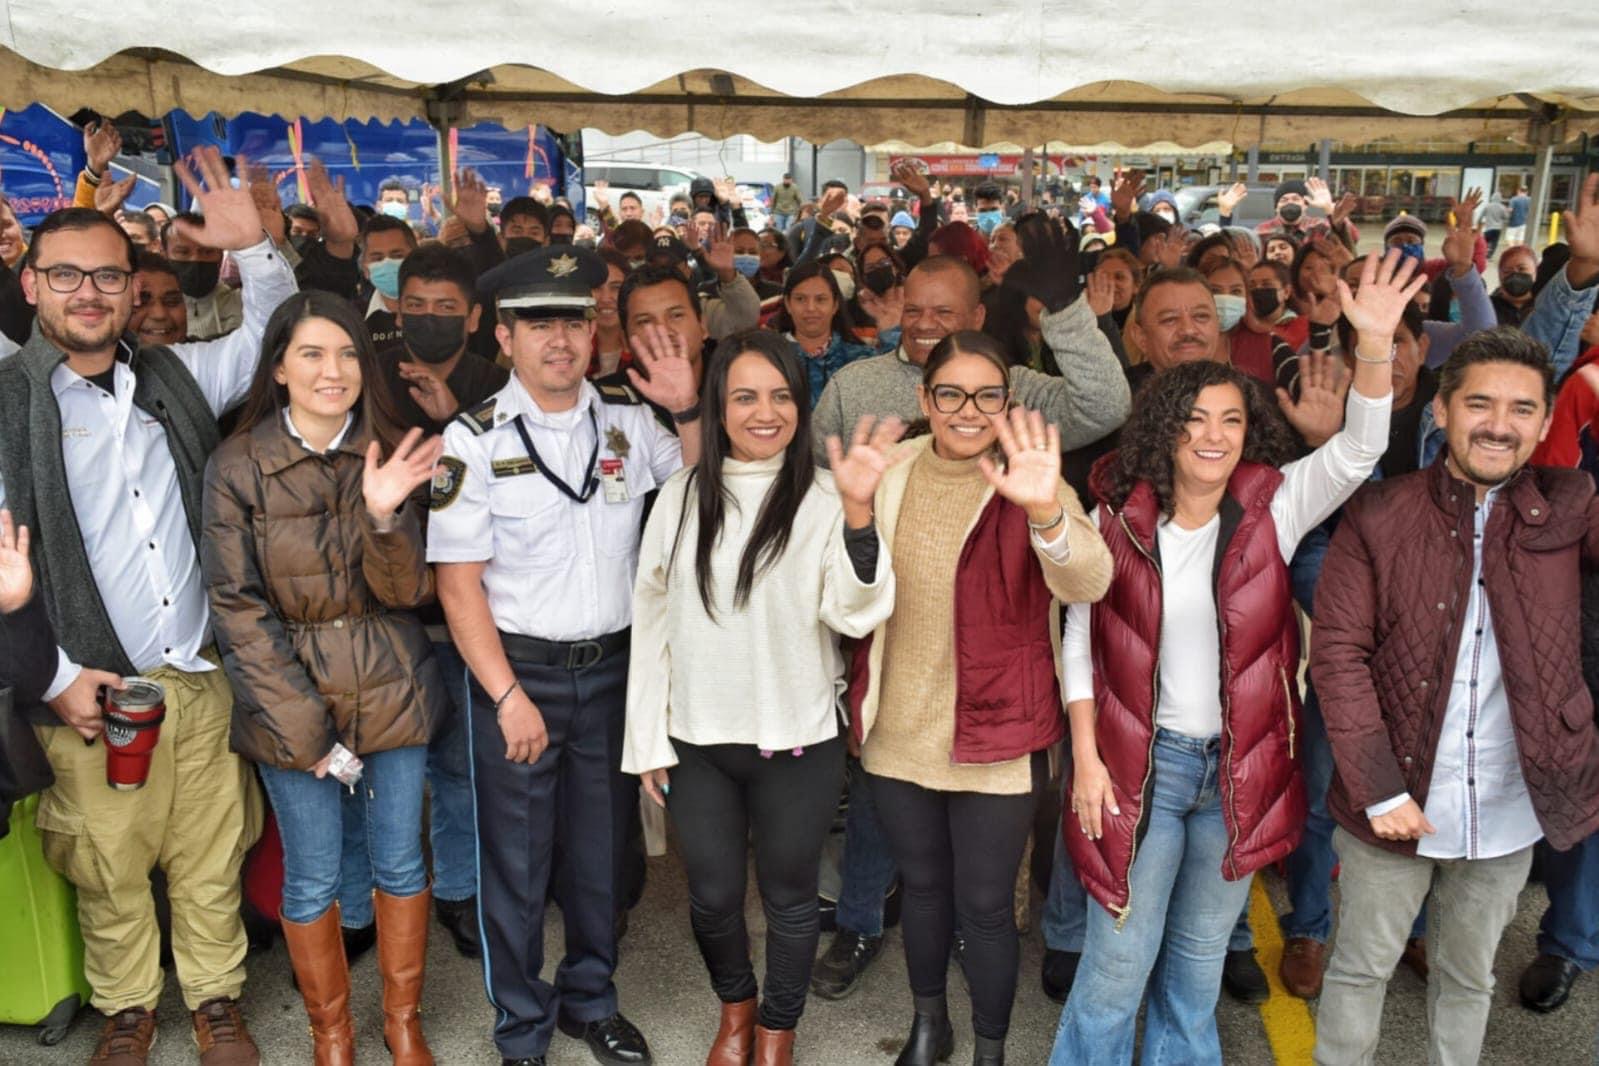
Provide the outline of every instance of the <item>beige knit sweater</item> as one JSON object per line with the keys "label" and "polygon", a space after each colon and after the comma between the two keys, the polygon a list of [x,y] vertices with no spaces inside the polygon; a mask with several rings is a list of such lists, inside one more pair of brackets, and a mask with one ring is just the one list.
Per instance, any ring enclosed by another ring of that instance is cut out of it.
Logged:
{"label": "beige knit sweater", "polygon": [[[879,493],[879,531],[892,550],[896,595],[893,614],[877,632],[872,662],[875,717],[865,718],[864,767],[871,773],[911,782],[933,790],[1013,794],[1028,792],[1032,784],[1028,757],[992,764],[957,764],[952,761],[955,721],[954,578],[965,539],[993,492],[975,461],[943,460],[924,438],[905,445],[918,451],[901,486],[889,482],[899,471],[892,468]],[[1046,548],[1033,541],[1048,584],[1055,593],[1094,599],[1103,594],[1112,569],[1108,548],[1087,520],[1072,490],[1062,483],[1061,494],[1067,517],[1065,536]]]}

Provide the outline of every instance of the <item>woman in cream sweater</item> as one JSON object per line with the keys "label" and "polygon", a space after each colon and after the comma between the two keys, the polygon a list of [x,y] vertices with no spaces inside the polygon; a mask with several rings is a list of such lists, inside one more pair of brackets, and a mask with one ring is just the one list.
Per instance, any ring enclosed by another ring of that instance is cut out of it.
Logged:
{"label": "woman in cream sweater", "polygon": [[1019,948],[1012,908],[1016,872],[1031,828],[1036,795],[1048,778],[1047,750],[1064,736],[1066,725],[1055,668],[1058,603],[1098,600],[1109,584],[1112,567],[1109,551],[1061,476],[1058,431],[1037,413],[1009,408],[1007,359],[993,338],[966,330],[947,337],[928,357],[918,395],[932,435],[906,443],[896,455],[910,461],[890,471],[877,489],[876,516],[883,543],[892,551],[897,600],[892,614],[856,652],[851,698],[854,726],[886,838],[901,872],[906,895],[902,928],[915,1008],[912,1030],[896,1066],[927,1066],[950,1057],[954,1042],[945,1002],[945,977],[956,921],[965,939],[977,1066],[1000,1066],[1015,989]]}
{"label": "woman in cream sweater", "polygon": [[[817,863],[840,793],[845,759],[838,712],[844,667],[836,635],[865,636],[888,617],[893,607],[894,574],[873,523],[872,498],[903,428],[896,420],[858,426],[847,452],[835,437],[828,442],[832,474],[813,463],[807,374],[793,345],[777,334],[756,330],[724,339],[708,362],[702,389],[704,448],[699,462],[666,482],[645,530],[637,576],[623,771],[642,776],[643,787],[673,818],[688,877],[693,929],[722,1007],[722,1023],[706,1061],[711,1066],[790,1064],[795,1027],[803,1009],[818,938]],[[748,841],[753,835],[758,883],[768,922],[766,996],[758,1008],[743,912]]]}

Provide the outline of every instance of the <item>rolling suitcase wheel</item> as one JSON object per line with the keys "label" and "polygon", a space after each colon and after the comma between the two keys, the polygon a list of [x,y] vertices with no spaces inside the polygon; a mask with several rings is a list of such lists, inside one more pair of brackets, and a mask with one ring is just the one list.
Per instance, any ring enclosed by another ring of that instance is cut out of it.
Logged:
{"label": "rolling suitcase wheel", "polygon": [[69,1033],[82,1006],[82,1002],[78,994],[72,994],[58,1003],[39,1024],[38,1040],[41,1045],[54,1046],[60,1043]]}

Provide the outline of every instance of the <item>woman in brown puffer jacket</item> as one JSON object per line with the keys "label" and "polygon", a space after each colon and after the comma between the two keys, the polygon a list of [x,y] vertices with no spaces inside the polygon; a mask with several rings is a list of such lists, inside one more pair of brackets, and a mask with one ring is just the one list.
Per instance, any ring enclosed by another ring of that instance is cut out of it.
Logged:
{"label": "woman in brown puffer jacket", "polygon": [[347,749],[365,764],[350,791],[365,805],[371,843],[386,1042],[397,1065],[432,1066],[418,1018],[430,898],[421,850],[421,813],[427,744],[444,708],[444,690],[423,627],[409,610],[433,598],[432,574],[425,562],[419,506],[407,498],[430,479],[442,444],[414,430],[390,452],[392,417],[369,333],[347,304],[326,293],[304,292],[280,305],[266,327],[261,360],[237,430],[213,455],[206,471],[202,562],[224,667],[235,690],[231,747],[257,763],[283,838],[285,870],[281,921],[313,1033],[317,1066],[353,1063],[353,1038],[348,1006],[349,981],[336,900],[341,862],[343,787],[329,765]]}

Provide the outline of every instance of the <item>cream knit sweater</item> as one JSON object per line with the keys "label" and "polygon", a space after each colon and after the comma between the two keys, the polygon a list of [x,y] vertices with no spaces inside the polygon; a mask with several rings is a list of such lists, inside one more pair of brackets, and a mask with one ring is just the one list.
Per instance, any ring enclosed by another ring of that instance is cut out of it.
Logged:
{"label": "cream knit sweater", "polygon": [[[738,563],[766,495],[782,465],[782,455],[759,462],[724,461],[723,478],[731,497],[712,559],[714,620],[706,614],[696,586],[694,561],[698,522],[694,497],[686,495],[689,469],[674,474],[663,487],[643,534],[636,585],[622,770],[632,774],[677,764],[672,738],[698,745],[734,743],[780,752],[826,741],[839,734],[838,698],[843,689],[844,666],[836,634],[860,637],[874,631],[893,611],[895,577],[887,548],[880,543],[874,582],[863,585],[856,577],[844,544],[842,506],[830,474],[819,470],[797,513],[784,554],[757,575],[745,608],[733,608]],[[671,558],[681,519],[681,544],[674,562]]]}

